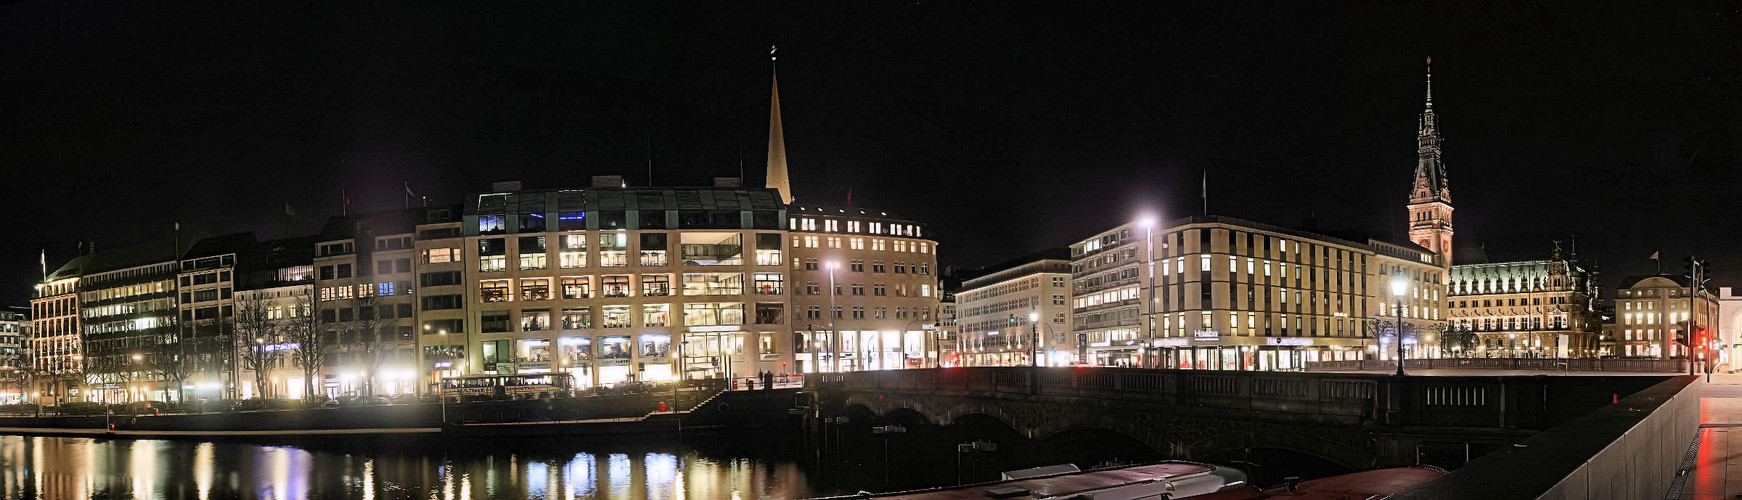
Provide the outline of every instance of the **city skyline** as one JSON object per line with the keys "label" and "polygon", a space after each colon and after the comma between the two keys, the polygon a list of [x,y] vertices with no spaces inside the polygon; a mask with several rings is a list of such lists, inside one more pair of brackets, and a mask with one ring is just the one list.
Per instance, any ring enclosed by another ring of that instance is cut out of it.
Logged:
{"label": "city skyline", "polygon": [[[358,6],[328,32],[235,36],[231,50],[169,40],[157,23],[50,22],[63,30],[5,29],[19,43],[63,36],[86,42],[10,56],[24,70],[4,80],[32,100],[14,104],[23,124],[6,156],[35,167],[15,174],[28,187],[18,202],[38,214],[4,254],[7,303],[23,303],[40,270],[23,264],[47,248],[50,271],[88,241],[108,249],[167,234],[173,222],[206,237],[251,229],[273,238],[308,233],[339,211],[342,188],[362,211],[400,207],[405,184],[445,205],[498,180],[539,182],[568,167],[575,187],[589,175],[622,174],[630,184],[645,184],[649,150],[657,185],[704,185],[711,176],[737,176],[740,150],[748,185],[759,185],[767,123],[768,45],[780,45],[788,155],[799,203],[855,203],[926,218],[943,245],[942,263],[975,267],[1086,237],[1081,227],[1108,227],[1154,210],[1168,220],[1201,213],[1200,182],[1208,171],[1209,212],[1290,226],[1311,215],[1326,229],[1354,229],[1399,239],[1422,89],[1422,58],[1433,55],[1449,178],[1459,194],[1459,249],[1484,245],[1494,260],[1546,257],[1555,240],[1581,239],[1581,256],[1597,259],[1608,295],[1620,277],[1654,272],[1649,254],[1661,250],[1669,274],[1689,252],[1723,265],[1735,256],[1697,233],[1733,234],[1735,223],[1702,206],[1735,185],[1732,126],[1720,120],[1736,86],[1723,51],[1665,53],[1597,37],[1596,31],[1546,22],[1555,12],[1512,12],[1508,22],[1537,29],[1515,34],[1474,12],[1414,6],[1322,12],[1163,13],[1136,8],[1051,12],[1042,6],[959,24],[976,30],[944,30],[958,6],[861,7],[842,12],[762,5],[747,9],[566,11],[580,25],[658,18],[634,37],[572,36],[541,45],[492,37],[489,22],[518,22],[517,14],[469,24],[450,15]],[[453,54],[414,43],[434,35],[410,22],[372,33],[358,19],[397,14],[456,29],[477,51]],[[201,71],[149,71],[71,50],[127,55],[122,39],[137,41],[158,57],[203,63]],[[1729,18],[1686,9],[1645,20],[1687,26],[1669,44],[1720,37]],[[96,104],[120,85],[163,81],[161,100],[125,99],[111,107]],[[1072,43],[1049,31],[1013,38],[1029,26],[1003,16],[1052,13],[1060,30],[1088,38]],[[287,40],[363,50],[355,58],[282,52]],[[1395,23],[1361,32],[1318,22],[1339,14]],[[1402,43],[1307,57],[1350,41],[1382,39],[1412,32]],[[1188,25],[1170,39],[1150,39],[1136,25],[1161,19]],[[1636,21],[1624,12],[1584,13],[1586,23],[1612,27]],[[31,5],[14,5],[9,24],[50,16]],[[1015,58],[976,53],[1009,38]],[[528,50],[520,61],[479,61],[514,48]],[[29,59],[56,57],[73,63],[50,71]],[[534,23],[526,31],[554,37],[569,30]],[[853,16],[900,22],[879,32]],[[86,119],[106,124],[93,131],[66,134]],[[124,223],[105,218],[122,212],[138,215]],[[278,20],[292,29],[316,20]],[[1197,37],[1213,27],[1231,35]],[[283,220],[285,203],[301,215]],[[1092,36],[1074,28],[1106,27]],[[92,175],[60,176],[81,167]]]}

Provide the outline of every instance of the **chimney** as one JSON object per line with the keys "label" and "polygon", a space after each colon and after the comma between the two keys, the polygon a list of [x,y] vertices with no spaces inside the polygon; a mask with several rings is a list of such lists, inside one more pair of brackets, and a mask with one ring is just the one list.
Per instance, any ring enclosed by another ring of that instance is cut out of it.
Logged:
{"label": "chimney", "polygon": [[503,181],[499,182],[493,182],[490,189],[494,192],[507,192],[518,191],[522,189],[522,181]]}
{"label": "chimney", "polygon": [[627,187],[621,175],[596,175],[591,177],[591,187],[600,188],[620,188]]}

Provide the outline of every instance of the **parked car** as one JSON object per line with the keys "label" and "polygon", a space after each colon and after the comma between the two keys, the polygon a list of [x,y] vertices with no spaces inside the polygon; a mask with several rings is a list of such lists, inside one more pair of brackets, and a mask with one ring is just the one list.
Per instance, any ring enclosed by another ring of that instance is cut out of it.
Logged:
{"label": "parked car", "polygon": [[261,410],[266,408],[266,401],[262,398],[256,397],[240,400],[233,404],[230,409],[234,411],[249,410]]}
{"label": "parked car", "polygon": [[389,406],[395,403],[386,396],[378,395],[372,396],[365,396],[360,399],[359,405],[368,406]]}

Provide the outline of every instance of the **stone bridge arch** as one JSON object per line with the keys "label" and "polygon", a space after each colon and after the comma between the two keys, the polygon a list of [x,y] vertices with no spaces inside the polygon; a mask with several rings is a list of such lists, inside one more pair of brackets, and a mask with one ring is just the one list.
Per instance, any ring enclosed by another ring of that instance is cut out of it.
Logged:
{"label": "stone bridge arch", "polygon": [[841,408],[862,407],[879,418],[898,410],[911,411],[936,426],[952,425],[958,419],[969,414],[982,414],[1001,422],[1027,438],[1039,441],[1072,429],[1099,429],[1125,436],[1172,457],[1190,459],[1235,453],[1252,448],[1273,448],[1314,456],[1347,468],[1358,469],[1374,466],[1374,459],[1368,437],[1360,428],[1288,424],[1242,419],[1236,415],[1212,416],[1186,414],[1151,405],[1087,405],[1014,398],[944,396],[910,393],[895,395],[850,393],[841,402]]}

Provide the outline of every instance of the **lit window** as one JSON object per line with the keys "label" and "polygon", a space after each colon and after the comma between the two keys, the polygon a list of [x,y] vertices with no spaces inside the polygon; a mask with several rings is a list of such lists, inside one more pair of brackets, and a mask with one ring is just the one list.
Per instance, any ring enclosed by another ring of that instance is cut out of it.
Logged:
{"label": "lit window", "polygon": [[1201,271],[1206,272],[1211,271],[1211,255],[1201,255]]}

